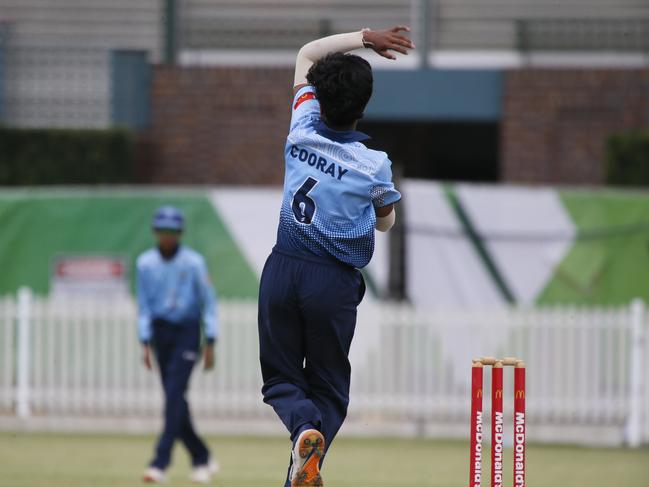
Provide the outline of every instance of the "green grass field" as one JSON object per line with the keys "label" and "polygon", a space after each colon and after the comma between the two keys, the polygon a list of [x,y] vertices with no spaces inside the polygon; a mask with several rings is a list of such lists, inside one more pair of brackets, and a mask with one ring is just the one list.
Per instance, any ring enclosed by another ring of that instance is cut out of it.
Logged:
{"label": "green grass field", "polygon": [[[101,435],[21,434],[0,433],[0,487],[125,487],[141,485],[139,477],[152,449],[153,436]],[[327,487],[464,487],[468,484],[467,446],[464,442],[412,440],[365,439],[339,439],[332,450],[322,473]],[[649,450],[601,449],[530,445],[528,449],[528,484],[532,487],[554,486],[571,487],[637,487],[649,485]],[[210,437],[209,441],[222,466],[222,473],[212,484],[221,487],[281,487],[289,454],[287,441],[271,438],[234,438]],[[178,446],[175,452],[175,463],[170,472],[172,485],[187,486],[188,462],[184,451]]]}

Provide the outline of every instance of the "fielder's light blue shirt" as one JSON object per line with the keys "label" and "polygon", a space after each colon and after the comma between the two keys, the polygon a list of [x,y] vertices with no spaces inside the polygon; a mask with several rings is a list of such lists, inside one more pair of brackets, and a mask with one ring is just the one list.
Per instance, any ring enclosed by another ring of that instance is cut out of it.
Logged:
{"label": "fielder's light blue shirt", "polygon": [[175,256],[169,260],[164,260],[157,248],[150,249],[139,256],[136,263],[137,296],[139,311],[138,331],[140,340],[146,342],[152,338],[152,324],[155,319],[162,319],[181,326],[202,321],[205,336],[209,341],[218,338],[218,324],[216,314],[216,295],[210,280],[204,258],[189,247],[181,245]]}
{"label": "fielder's light blue shirt", "polygon": [[376,220],[375,209],[395,203],[402,197],[392,183],[391,163],[386,153],[369,149],[360,142],[370,137],[357,131],[341,132],[332,130],[323,123],[320,117],[320,106],[312,86],[306,86],[298,91],[293,101],[291,125],[285,149],[285,170],[284,193],[277,239],[278,247],[298,253],[305,253],[330,258],[360,269],[368,264],[374,252],[374,235]]}

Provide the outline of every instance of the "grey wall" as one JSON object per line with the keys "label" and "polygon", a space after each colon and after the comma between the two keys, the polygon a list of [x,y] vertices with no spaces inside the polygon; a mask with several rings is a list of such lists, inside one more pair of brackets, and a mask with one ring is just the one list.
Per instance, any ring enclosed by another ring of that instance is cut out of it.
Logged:
{"label": "grey wall", "polygon": [[366,111],[366,119],[371,120],[463,121],[497,121],[501,118],[502,104],[503,78],[502,72],[497,70],[465,70],[375,71],[374,95]]}

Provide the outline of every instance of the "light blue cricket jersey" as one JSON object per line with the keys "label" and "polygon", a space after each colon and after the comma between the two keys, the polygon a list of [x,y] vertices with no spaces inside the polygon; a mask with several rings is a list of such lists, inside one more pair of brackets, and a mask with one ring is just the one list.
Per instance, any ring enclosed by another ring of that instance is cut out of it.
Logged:
{"label": "light blue cricket jersey", "polygon": [[285,150],[285,170],[284,193],[278,230],[277,245],[281,249],[335,259],[350,266],[361,268],[368,264],[374,252],[374,235],[376,219],[375,209],[397,202],[402,197],[392,182],[391,163],[386,153],[369,149],[360,142],[370,137],[357,131],[343,132],[335,131],[326,126],[320,118],[320,106],[312,86],[306,86],[299,90],[293,101],[291,124]]}
{"label": "light blue cricket jersey", "polygon": [[157,248],[149,249],[139,256],[136,263],[137,295],[139,311],[139,321],[138,328],[140,341],[149,341],[152,336],[152,321],[159,318],[180,326],[202,321],[206,338],[210,341],[218,337],[218,325],[216,315],[216,296],[203,257],[189,247],[181,245],[174,257],[165,261]]}

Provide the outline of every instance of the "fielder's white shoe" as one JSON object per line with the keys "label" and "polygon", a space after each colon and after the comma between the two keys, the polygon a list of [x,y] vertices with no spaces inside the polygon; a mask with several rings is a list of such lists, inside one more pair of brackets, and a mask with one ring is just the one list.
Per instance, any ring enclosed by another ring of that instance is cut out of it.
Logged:
{"label": "fielder's white shoe", "polygon": [[323,483],[319,468],[320,462],[324,454],[325,442],[323,435],[318,431],[314,429],[304,430],[299,436],[292,451],[292,466],[290,475],[291,487],[322,487]]}
{"label": "fielder's white shoe", "polygon": [[210,459],[207,465],[202,465],[193,467],[190,476],[190,480],[195,483],[199,483],[206,484],[210,482],[213,476],[219,472],[220,468],[219,464],[217,462]]}
{"label": "fielder's white shoe", "polygon": [[161,469],[154,467],[150,467],[145,470],[143,477],[143,481],[147,483],[166,483],[167,479],[164,473]]}

